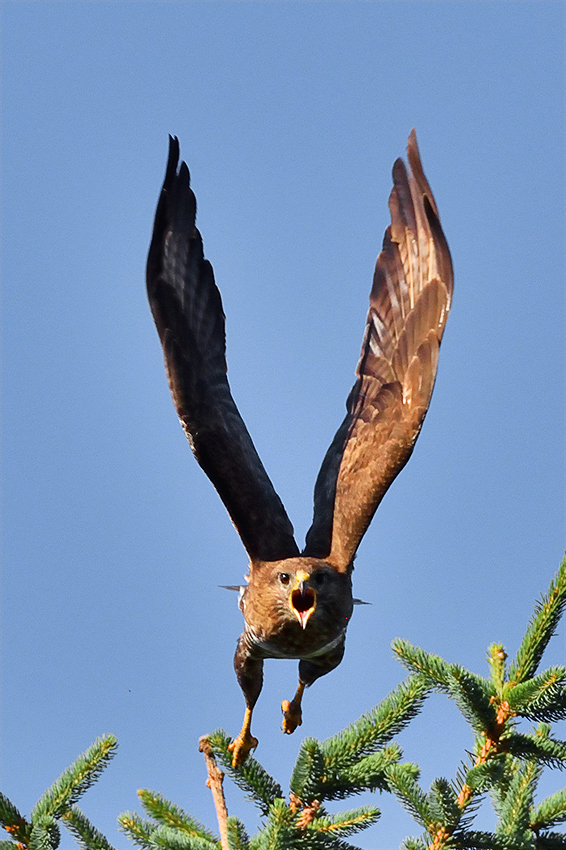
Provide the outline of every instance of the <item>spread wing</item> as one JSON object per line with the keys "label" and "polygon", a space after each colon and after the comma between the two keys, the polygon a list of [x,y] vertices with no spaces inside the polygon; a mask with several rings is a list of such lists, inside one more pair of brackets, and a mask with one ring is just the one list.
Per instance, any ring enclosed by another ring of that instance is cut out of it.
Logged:
{"label": "spread wing", "polygon": [[213,483],[226,507],[252,561],[277,560],[299,554],[291,523],[258,455],[230,392],[225,355],[225,321],[220,294],[215,284],[212,267],[204,258],[201,236],[195,225],[196,201],[190,186],[189,170],[183,161],[178,172],[179,140],[170,137],[169,156],[165,179],[158,204],[147,264],[147,293],[164,352],[167,376],[175,407],[196,459]]}
{"label": "spread wing", "polygon": [[315,487],[313,524],[308,532],[304,554],[328,559],[339,571],[349,570],[357,548],[384,494],[410,457],[429,405],[437,370],[439,347],[450,307],[453,288],[453,274],[450,253],[441,227],[435,202],[422,168],[414,129],[408,143],[409,174],[403,161],[398,158],[393,167],[394,186],[389,199],[391,218],[376,265],[365,332],[355,384],[347,401],[347,414],[324,459]]}

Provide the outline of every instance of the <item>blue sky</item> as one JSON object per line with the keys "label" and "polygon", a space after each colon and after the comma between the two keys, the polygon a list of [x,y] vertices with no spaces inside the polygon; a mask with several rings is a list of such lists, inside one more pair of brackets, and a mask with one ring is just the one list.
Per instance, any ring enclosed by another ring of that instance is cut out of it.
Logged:
{"label": "blue sky", "polygon": [[[244,705],[231,665],[242,621],[233,596],[217,586],[241,581],[247,557],[216,493],[194,461],[174,414],[144,287],[145,260],[167,153],[167,133],[177,134],[191,171],[206,254],[213,264],[227,317],[229,373],[234,396],[301,541],[311,522],[313,480],[340,420],[357,363],[373,269],[386,225],[392,166],[414,125],[453,257],[457,285],[431,408],[413,457],[388,493],[358,553],[354,592],[373,604],[355,611],[343,664],[306,693],[303,727],[291,737],[281,735],[279,705],[295,691],[296,663],[269,661],[253,728],[261,743],[256,755],[285,787],[303,736],[329,737],[375,704],[405,676],[389,647],[398,635],[483,674],[488,643],[501,640],[513,656],[538,594],[547,588],[564,548],[563,295],[564,147],[563,4],[551,2],[265,2],[3,2],[3,543],[4,669],[2,789],[24,812],[73,759],[104,731],[118,735],[120,752],[96,787],[83,798],[84,811],[119,849],[128,845],[114,825],[118,812],[138,808],[136,788],[157,789],[212,827],[216,823],[196,740],[218,726],[237,733]],[[437,774],[451,777],[472,740],[454,705],[437,695],[401,737],[406,759],[419,762],[425,787]],[[419,829],[394,801],[381,796],[382,821],[357,839],[361,847],[387,850]],[[228,808],[254,829],[255,815],[238,790],[227,785]],[[547,664],[564,661],[564,625],[548,650]],[[560,777],[550,776],[544,792],[560,787]]]}

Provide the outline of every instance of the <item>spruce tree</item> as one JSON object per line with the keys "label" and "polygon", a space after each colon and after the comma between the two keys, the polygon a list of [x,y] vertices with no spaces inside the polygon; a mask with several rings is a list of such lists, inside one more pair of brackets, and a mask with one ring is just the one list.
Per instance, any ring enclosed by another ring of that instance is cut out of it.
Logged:
{"label": "spruce tree", "polygon": [[[566,850],[566,833],[557,829],[566,822],[566,788],[536,802],[537,786],[544,770],[566,768],[566,743],[552,736],[552,723],[566,718],[566,667],[557,665],[539,673],[540,663],[566,604],[566,557],[548,590],[537,605],[519,649],[510,664],[502,644],[492,644],[487,652],[488,676],[481,676],[402,640],[393,640],[393,650],[410,675],[377,706],[332,738],[322,741],[308,737],[301,745],[286,796],[280,784],[253,758],[233,769],[228,737],[221,729],[201,739],[200,746],[206,761],[218,818],[219,836],[160,794],[147,790],[138,791],[144,815],[126,812],[118,818],[121,830],[142,850],[357,850],[347,839],[377,821],[381,811],[372,805],[331,813],[327,805],[368,790],[394,793],[422,830],[421,836],[404,839],[401,850],[442,850],[447,847],[474,850]],[[116,751],[117,740],[110,735],[98,739],[41,797],[27,820],[8,799],[0,794],[0,821],[11,838],[0,842],[0,850],[56,850],[61,840],[61,822],[85,850],[115,850],[75,804],[97,779]],[[473,748],[450,780],[439,776],[426,791],[419,783],[419,766],[402,760],[402,750],[393,739],[415,717],[432,690],[453,699],[472,730]],[[242,821],[227,814],[222,786],[225,773],[250,796],[264,820],[261,829],[250,838]],[[478,806],[489,797],[498,819],[493,833],[472,828]],[[519,727],[521,719],[535,724],[529,732]]]}

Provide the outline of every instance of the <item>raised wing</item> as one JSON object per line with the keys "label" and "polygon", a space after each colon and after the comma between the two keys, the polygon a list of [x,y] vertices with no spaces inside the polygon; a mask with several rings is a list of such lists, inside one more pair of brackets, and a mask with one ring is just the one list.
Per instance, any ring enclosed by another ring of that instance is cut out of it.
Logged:
{"label": "raised wing", "polygon": [[429,405],[437,370],[439,347],[450,307],[453,289],[453,272],[449,249],[441,227],[435,202],[422,168],[414,129],[408,143],[409,175],[402,159],[398,159],[393,166],[393,187],[389,201],[391,224],[385,232],[382,251],[377,259],[364,338],[357,372],[358,378],[347,401],[347,414],[324,459],[315,487],[313,524],[307,535],[304,554],[328,559],[339,571],[349,571],[357,548],[384,494],[410,457]]}
{"label": "raised wing", "polygon": [[204,259],[201,235],[195,226],[196,204],[186,163],[182,162],[178,173],[179,148],[178,139],[170,137],[169,156],[165,179],[158,204],[147,264],[147,288],[150,305],[163,348],[168,381],[176,409],[196,459],[213,483],[226,507],[252,562],[276,560],[299,554],[291,524],[283,506],[263,466],[231,395],[226,373],[225,346],[225,315],[210,263]]}

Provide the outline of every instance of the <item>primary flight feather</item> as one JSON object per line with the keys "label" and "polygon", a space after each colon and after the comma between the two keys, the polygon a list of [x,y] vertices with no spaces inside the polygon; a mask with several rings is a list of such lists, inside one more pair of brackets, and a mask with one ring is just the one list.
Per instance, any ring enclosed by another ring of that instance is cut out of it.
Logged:
{"label": "primary flight feather", "polygon": [[429,406],[437,370],[439,348],[451,303],[454,279],[449,249],[441,227],[435,201],[423,171],[414,130],[408,140],[409,172],[401,158],[395,162],[389,203],[391,218],[376,265],[356,382],[347,400],[347,413],[325,457],[315,486],[313,519],[302,554],[294,540],[293,527],[259,457],[229,390],[225,353],[225,319],[211,264],[204,257],[201,235],[195,225],[196,204],[186,163],[179,161],[179,140],[170,137],[169,161],[157,209],[147,264],[147,288],[149,301],[164,352],[166,372],[174,404],[194,454],[221,497],[249,555],[249,574],[239,602],[246,624],[238,643],[233,664],[247,704],[242,730],[231,746],[234,765],[239,765],[258,742],[251,734],[251,715],[262,686],[265,657],[299,658],[299,685],[292,701],[283,701],[283,730],[290,733],[300,724],[303,689],[338,665],[342,659],[347,625],[353,608],[351,577],[355,553],[381,499],[410,456]]}

